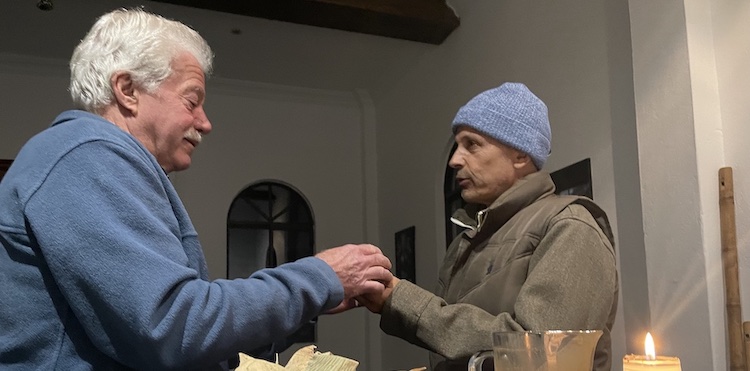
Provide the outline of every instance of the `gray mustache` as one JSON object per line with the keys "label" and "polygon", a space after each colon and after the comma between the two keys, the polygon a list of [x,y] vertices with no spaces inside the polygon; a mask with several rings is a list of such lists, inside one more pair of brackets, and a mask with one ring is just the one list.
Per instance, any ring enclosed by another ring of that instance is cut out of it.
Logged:
{"label": "gray mustache", "polygon": [[196,143],[196,144],[200,144],[202,140],[202,134],[195,130],[190,130],[185,134],[185,138]]}

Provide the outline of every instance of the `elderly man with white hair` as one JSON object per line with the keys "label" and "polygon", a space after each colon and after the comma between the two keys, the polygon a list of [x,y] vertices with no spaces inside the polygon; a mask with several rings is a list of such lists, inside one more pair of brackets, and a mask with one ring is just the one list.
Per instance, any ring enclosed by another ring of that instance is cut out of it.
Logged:
{"label": "elderly man with white hair", "polygon": [[0,185],[0,370],[227,370],[241,352],[264,358],[287,347],[286,338],[319,314],[343,311],[355,305],[354,297],[365,294],[381,294],[392,277],[390,261],[373,245],[345,245],[271,269],[261,270],[244,279],[210,281],[198,235],[167,174],[189,168],[193,152],[212,128],[203,106],[206,96],[205,80],[211,69],[213,54],[203,38],[187,26],[138,9],[120,10],[102,15],[76,49],[71,60],[71,93],[77,110],[62,112],[51,126],[25,143]]}

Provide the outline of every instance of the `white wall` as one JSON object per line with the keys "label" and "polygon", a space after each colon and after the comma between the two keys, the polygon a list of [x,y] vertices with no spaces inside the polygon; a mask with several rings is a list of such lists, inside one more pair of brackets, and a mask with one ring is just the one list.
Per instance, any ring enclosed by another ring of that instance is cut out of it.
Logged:
{"label": "white wall", "polygon": [[70,107],[70,99],[67,89],[69,78],[65,62],[44,60],[20,56],[8,55],[0,55],[0,86],[6,87],[0,90],[0,102],[4,102],[0,111],[0,159],[12,159],[29,138],[50,125],[55,117],[63,110]]}
{"label": "white wall", "polygon": [[711,17],[713,28],[713,41],[716,52],[715,56],[723,135],[724,151],[724,165],[733,167],[736,211],[737,237],[737,245],[739,250],[741,291],[744,306],[743,315],[744,320],[750,320],[750,227],[750,163],[750,148],[747,144],[747,140],[750,136],[750,75],[747,71],[750,67],[750,8],[750,2],[738,2],[729,0],[711,1]]}
{"label": "white wall", "polygon": [[[750,63],[748,56],[749,5],[741,2],[698,0],[656,2],[644,0],[630,0],[634,64],[634,74],[639,150],[641,161],[642,196],[652,328],[660,333],[662,354],[680,356],[684,370],[729,369],[728,359],[719,215],[718,170],[725,166],[733,166],[741,281],[746,283],[749,269],[746,226],[748,222],[746,143],[747,131],[745,123],[750,115],[745,101],[750,83],[746,73]],[[748,284],[742,286],[742,297],[748,298]],[[746,319],[748,310],[746,304],[743,312]]]}
{"label": "white wall", "polygon": [[[709,289],[706,284],[706,257],[703,250],[703,240],[710,228],[701,224],[701,213],[712,211],[702,208],[698,152],[696,147],[697,133],[694,126],[695,115],[691,90],[691,75],[688,40],[685,30],[685,7],[681,1],[650,2],[646,1],[630,1],[633,38],[635,89],[638,135],[641,166],[643,214],[651,314],[651,332],[657,338],[657,353],[681,357],[685,370],[706,370],[714,368],[711,353],[707,351],[712,345],[711,336],[691,336],[691,334],[710,334],[713,327],[709,315]],[[690,350],[705,349],[702,353]]]}
{"label": "white wall", "polygon": [[[750,135],[748,123],[750,122],[750,73],[750,21],[750,3],[727,0],[711,1],[704,15],[711,23],[715,60],[719,102],[714,99],[708,102],[720,114],[724,157],[718,166],[728,166],[733,168],[736,214],[736,231],[738,248],[743,320],[750,321],[750,161],[750,147],[746,144]],[[717,293],[712,315],[722,330],[724,308],[723,287],[717,282]],[[715,244],[710,247],[713,251],[713,266],[708,269],[711,280],[721,280],[716,278],[720,263]],[[721,359],[725,352],[721,347],[715,346],[718,351],[717,356]],[[719,333],[716,337],[720,340],[723,334]]]}

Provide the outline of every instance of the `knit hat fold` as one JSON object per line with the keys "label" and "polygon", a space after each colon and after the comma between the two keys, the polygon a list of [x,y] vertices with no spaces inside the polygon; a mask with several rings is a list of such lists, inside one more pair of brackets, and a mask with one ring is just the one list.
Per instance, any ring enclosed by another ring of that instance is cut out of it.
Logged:
{"label": "knit hat fold", "polygon": [[482,92],[460,108],[452,124],[452,129],[455,134],[460,126],[468,126],[511,147],[528,154],[538,169],[542,169],[550,153],[551,147],[551,130],[546,105],[522,83],[507,82],[498,87]]}

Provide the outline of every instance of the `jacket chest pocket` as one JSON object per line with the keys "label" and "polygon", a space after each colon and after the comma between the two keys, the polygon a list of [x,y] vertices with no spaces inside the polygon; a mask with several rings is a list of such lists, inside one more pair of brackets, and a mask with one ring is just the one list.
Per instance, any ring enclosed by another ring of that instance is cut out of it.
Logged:
{"label": "jacket chest pocket", "polygon": [[[483,248],[479,250],[474,250],[473,254],[467,259],[466,263],[454,278],[452,285],[458,286],[453,291],[456,295],[456,302],[483,303],[482,307],[489,311],[493,311],[490,307],[495,308],[502,297],[514,299],[527,274],[529,260],[533,250],[524,238],[520,240],[507,240],[496,243],[489,243]],[[486,300],[492,301],[493,305],[487,305]],[[506,312],[509,308],[503,308]]]}
{"label": "jacket chest pocket", "polygon": [[462,265],[456,271],[450,283],[449,292],[457,301],[482,283],[491,272],[503,265],[513,247],[513,243],[488,243],[483,246],[474,247]]}

